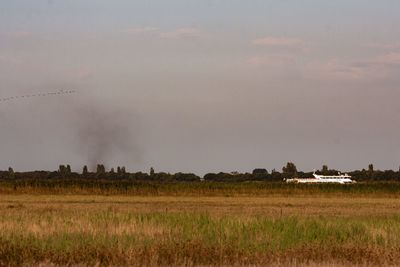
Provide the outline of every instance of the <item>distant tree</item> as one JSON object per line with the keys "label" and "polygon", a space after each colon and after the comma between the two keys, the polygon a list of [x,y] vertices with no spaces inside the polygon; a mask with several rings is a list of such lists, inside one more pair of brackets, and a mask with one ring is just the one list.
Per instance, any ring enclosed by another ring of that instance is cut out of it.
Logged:
{"label": "distant tree", "polygon": [[262,168],[257,168],[253,170],[252,173],[254,175],[264,175],[268,174],[268,171],[266,169]]}
{"label": "distant tree", "polygon": [[169,174],[170,179],[177,181],[187,181],[185,182],[194,181],[200,181],[200,177],[199,177],[192,173],[177,173],[173,175],[171,175]]}
{"label": "distant tree", "polygon": [[62,178],[63,177],[65,176],[67,172],[65,171],[67,170],[65,166],[66,165],[59,165],[59,170],[58,171]]}
{"label": "distant tree", "polygon": [[325,175],[329,174],[329,170],[327,165],[323,165],[322,168],[321,172],[322,172],[323,175]]}
{"label": "distant tree", "polygon": [[155,172],[153,167],[151,167],[150,170],[150,176],[154,176]]}
{"label": "distant tree", "polygon": [[374,168],[373,164],[369,164],[368,169],[369,172],[373,173],[374,172]]}
{"label": "distant tree", "polygon": [[374,179],[374,168],[373,164],[369,164],[368,167],[368,169],[367,174],[370,179]]}
{"label": "distant tree", "polygon": [[124,165],[122,168],[121,166],[121,174],[126,174],[126,169]]}
{"label": "distant tree", "polygon": [[97,165],[97,169],[96,173],[99,174],[104,174],[105,172],[105,166],[101,164],[99,164]]}
{"label": "distant tree", "polygon": [[73,173],[71,171],[71,166],[69,165],[67,165],[66,169],[66,173],[69,174]]}
{"label": "distant tree", "polygon": [[119,165],[117,168],[117,174],[121,174],[121,167]]}
{"label": "distant tree", "polygon": [[65,166],[66,165],[59,165],[59,169],[58,172],[60,175],[60,176],[64,178],[70,174],[71,174],[71,169],[69,165]]}
{"label": "distant tree", "polygon": [[82,175],[84,175],[84,176],[88,174],[88,167],[85,165],[83,168]]}
{"label": "distant tree", "polygon": [[275,170],[271,171],[271,179],[274,180],[278,181],[284,179],[282,178],[286,178],[287,177],[283,177],[282,174],[274,169]]}
{"label": "distant tree", "polygon": [[14,179],[15,178],[15,174],[13,168],[9,167],[8,170],[8,175],[10,179]]}
{"label": "distant tree", "polygon": [[110,173],[113,174],[115,173],[114,168],[111,168]]}
{"label": "distant tree", "polygon": [[297,175],[297,168],[294,163],[290,162],[288,162],[282,169],[283,174],[285,178],[291,178]]}
{"label": "distant tree", "polygon": [[367,179],[368,178],[368,174],[367,170],[363,168],[360,172],[360,177],[361,175],[362,179]]}

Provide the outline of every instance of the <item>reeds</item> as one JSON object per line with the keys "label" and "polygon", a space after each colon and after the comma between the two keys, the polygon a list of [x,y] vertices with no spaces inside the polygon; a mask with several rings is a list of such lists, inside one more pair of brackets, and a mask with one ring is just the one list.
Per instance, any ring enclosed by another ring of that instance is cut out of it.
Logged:
{"label": "reeds", "polygon": [[8,206],[1,210],[0,227],[0,265],[12,265],[50,263],[56,264],[113,265],[250,265],[336,262],[343,264],[400,264],[400,216],[394,215],[386,217],[336,217],[322,216],[318,217],[286,216],[279,218],[274,218],[263,216],[221,216],[204,213],[170,213],[166,212],[146,213],[137,213],[110,208],[106,210],[89,211],[70,209],[59,210],[52,208],[31,210],[22,205],[12,207]]}
{"label": "reeds", "polygon": [[395,197],[400,196],[400,182],[368,182],[348,185],[332,184],[288,184],[281,182],[236,182],[230,183],[208,182],[171,182],[167,183],[159,182],[142,182],[131,180],[94,180],[52,179],[37,180],[23,179],[21,180],[4,180],[0,181],[0,193],[7,194],[85,194],[89,195],[93,194],[100,195],[139,195],[148,196],[155,195],[160,196],[164,195],[183,196],[231,196],[242,195],[255,196],[278,195],[318,195],[323,194],[338,195],[342,194],[347,195],[385,195]]}
{"label": "reeds", "polygon": [[400,265],[400,202],[399,198],[400,184],[388,183],[345,185],[300,185],[256,182],[246,183],[146,183],[127,181],[70,181],[66,180],[44,181],[24,181],[16,180],[0,182],[0,266],[47,265],[157,266],[162,265],[186,266],[257,265],[303,265],[318,266],[325,263],[331,266],[353,264],[365,266],[390,265]]}

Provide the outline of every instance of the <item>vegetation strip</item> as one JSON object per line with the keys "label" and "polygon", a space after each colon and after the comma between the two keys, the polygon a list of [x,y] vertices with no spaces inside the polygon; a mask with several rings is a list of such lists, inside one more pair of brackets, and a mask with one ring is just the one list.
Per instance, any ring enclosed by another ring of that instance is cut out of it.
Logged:
{"label": "vegetation strip", "polygon": [[338,198],[321,196],[303,197],[182,197],[74,195],[4,195],[0,196],[0,264],[13,266],[37,264],[82,265],[133,265],[137,266],[174,265],[243,265],[333,263],[343,264],[400,265],[400,229],[399,200],[387,197],[375,199],[366,197],[355,198],[350,195]]}

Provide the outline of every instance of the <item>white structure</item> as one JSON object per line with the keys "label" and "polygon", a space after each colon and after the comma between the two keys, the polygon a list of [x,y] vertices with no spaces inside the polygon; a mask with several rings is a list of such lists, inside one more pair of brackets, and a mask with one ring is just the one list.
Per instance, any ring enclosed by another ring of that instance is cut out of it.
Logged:
{"label": "white structure", "polygon": [[315,177],[309,178],[301,178],[285,179],[287,183],[335,183],[344,184],[355,183],[355,181],[351,180],[351,176],[347,174],[340,174],[331,176],[317,175],[314,171],[313,176]]}

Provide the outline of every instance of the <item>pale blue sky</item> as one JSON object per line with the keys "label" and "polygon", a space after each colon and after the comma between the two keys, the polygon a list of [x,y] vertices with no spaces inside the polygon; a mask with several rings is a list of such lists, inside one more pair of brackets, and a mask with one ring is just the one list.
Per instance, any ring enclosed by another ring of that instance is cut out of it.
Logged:
{"label": "pale blue sky", "polygon": [[[201,174],[210,171],[250,171],[255,167],[280,168],[288,161],[294,161],[302,169],[311,170],[325,164],[342,170],[366,167],[369,162],[380,168],[397,168],[400,163],[399,139],[400,107],[397,102],[400,97],[400,0],[369,1],[365,0],[261,0],[186,0],[100,1],[64,0],[33,1],[5,0],[0,2],[0,98],[56,90],[60,88],[77,90],[75,95],[56,98],[44,98],[0,103],[0,120],[2,131],[0,169],[13,166],[17,169],[53,169],[60,163],[70,163],[78,170],[83,163],[93,164],[103,160],[107,165],[123,164],[132,170],[148,170],[150,166],[166,171],[191,171]],[[97,151],[101,143],[107,151]],[[110,124],[113,131],[103,130]]]}

